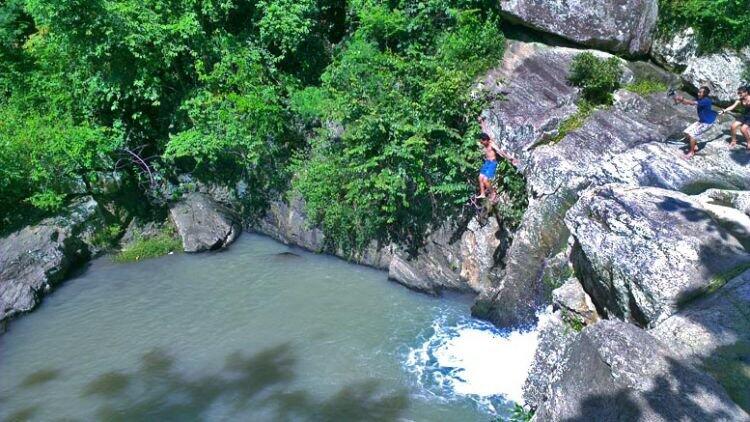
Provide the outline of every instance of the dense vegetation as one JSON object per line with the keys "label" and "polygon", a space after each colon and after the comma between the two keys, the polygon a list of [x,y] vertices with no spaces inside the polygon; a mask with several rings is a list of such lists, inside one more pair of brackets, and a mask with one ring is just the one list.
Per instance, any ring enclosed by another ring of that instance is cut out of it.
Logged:
{"label": "dense vegetation", "polygon": [[703,52],[712,52],[725,47],[739,49],[750,45],[750,5],[747,0],[659,0],[661,30],[665,32],[671,32],[688,27],[692,27],[696,30],[699,46]]}
{"label": "dense vegetation", "polygon": [[[312,216],[339,246],[360,246],[373,239],[388,240],[395,237],[415,242],[435,218],[455,211],[471,192],[478,155],[473,138],[479,128],[475,120],[482,103],[469,97],[475,77],[502,58],[503,37],[497,17],[495,0],[353,0],[346,2],[312,0],[2,0],[0,6],[0,222],[6,228],[29,216],[59,210],[72,196],[88,192],[98,177],[116,169],[139,180],[143,191],[157,196],[166,182],[185,172],[200,180],[218,179],[226,184],[243,178],[251,190],[249,210],[261,210],[266,199],[291,189],[306,199]],[[523,182],[508,165],[501,177],[510,188],[523,191]]]}

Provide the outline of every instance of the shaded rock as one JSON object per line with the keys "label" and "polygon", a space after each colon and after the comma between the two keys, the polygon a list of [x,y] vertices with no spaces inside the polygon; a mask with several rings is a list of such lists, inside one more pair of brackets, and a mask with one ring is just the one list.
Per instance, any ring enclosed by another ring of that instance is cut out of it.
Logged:
{"label": "shaded rock", "polygon": [[603,321],[585,329],[566,348],[554,371],[544,397],[535,414],[534,421],[564,420],[577,421],[640,420],[649,421],[705,420],[748,420],[748,415],[733,402],[719,384],[711,377],[699,371],[689,364],[673,358],[666,347],[646,332],[630,324],[619,321]]}
{"label": "shaded rock", "polygon": [[573,204],[573,198],[555,194],[535,199],[531,199],[520,226],[514,234],[512,243],[505,256],[506,267],[492,279],[492,284],[478,296],[472,309],[472,315],[488,320],[497,325],[505,327],[531,324],[535,321],[537,310],[547,302],[549,287],[543,282],[546,268],[558,253],[566,248],[569,232],[564,223],[565,210]]}
{"label": "shaded rock", "polygon": [[512,20],[528,27],[557,35],[572,41],[591,47],[637,56],[648,54],[652,43],[652,35],[656,26],[658,14],[658,2],[654,0],[604,0],[600,1],[582,0],[551,1],[547,0],[500,0],[500,7],[503,13]]}
{"label": "shaded rock", "polygon": [[576,240],[572,261],[578,277],[598,308],[607,316],[628,320],[643,326],[653,326],[677,311],[682,304],[712,289],[718,279],[725,274],[750,263],[750,257],[738,240],[713,219],[698,201],[684,194],[656,188],[635,188],[619,185],[609,185],[586,192],[566,216],[566,223]]}
{"label": "shaded rock", "polygon": [[135,216],[128,225],[124,233],[120,239],[120,249],[126,249],[139,240],[153,238],[163,233],[165,229],[165,225],[164,222],[147,221]]}
{"label": "shaded rock", "polygon": [[750,337],[750,271],[746,271],[741,275],[733,279],[729,283],[712,294],[687,306],[684,310],[670,317],[651,330],[651,334],[665,343],[674,354],[682,359],[689,359],[701,366],[717,380],[744,410],[750,412]]}
{"label": "shaded rock", "polygon": [[398,256],[395,256],[390,262],[388,273],[389,279],[397,282],[407,287],[423,292],[435,295],[439,292],[434,284],[422,273],[416,269],[405,260]]}
{"label": "shaded rock", "polygon": [[311,227],[304,209],[304,203],[299,198],[295,198],[288,204],[283,201],[272,201],[263,218],[253,226],[254,230],[271,237],[285,244],[298,246],[314,252],[322,252],[325,246],[325,238],[323,232],[319,228]]}
{"label": "shaded rock", "polygon": [[590,297],[584,290],[580,282],[575,278],[571,277],[563,285],[552,292],[554,308],[562,310],[563,319],[568,319],[582,325],[591,325],[599,321],[600,318]]}
{"label": "shaded rock", "polygon": [[185,252],[198,252],[221,249],[226,247],[234,241],[241,233],[241,227],[236,218],[230,211],[215,202],[206,195],[199,193],[191,193],[170,207],[170,216],[182,240]]}
{"label": "shaded rock", "polygon": [[546,399],[552,378],[562,360],[563,354],[571,342],[575,341],[578,333],[571,329],[563,320],[559,311],[540,319],[538,329],[539,330],[537,347],[532,365],[530,366],[528,375],[523,387],[523,394],[524,402],[533,409],[538,408]]}
{"label": "shaded rock", "polygon": [[83,233],[92,233],[103,225],[103,218],[99,211],[97,202],[92,197],[84,197],[73,203],[62,216],[45,219],[36,225],[26,227],[0,240],[0,321],[20,313],[30,311],[40,302],[43,295],[51,290],[54,285],[62,281],[75,266],[91,256],[90,246],[83,239]]}

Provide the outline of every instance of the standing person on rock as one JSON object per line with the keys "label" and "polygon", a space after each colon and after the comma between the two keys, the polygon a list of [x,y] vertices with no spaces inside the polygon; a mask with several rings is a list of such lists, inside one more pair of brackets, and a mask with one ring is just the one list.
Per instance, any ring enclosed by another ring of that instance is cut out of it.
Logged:
{"label": "standing person on rock", "polygon": [[744,109],[744,114],[731,124],[731,139],[730,148],[737,145],[737,130],[739,129],[745,138],[748,150],[750,150],[750,86],[743,86],[737,89],[738,99],[734,104],[719,113],[722,114],[735,110],[738,106],[742,105]]}
{"label": "standing person on rock", "polygon": [[686,128],[684,132],[688,139],[690,144],[688,153],[686,155],[687,160],[692,158],[698,150],[697,140],[711,128],[715,122],[718,114],[712,108],[713,104],[711,99],[709,98],[710,90],[707,86],[702,86],[698,92],[698,100],[693,100],[687,99],[679,95],[675,97],[675,102],[687,105],[696,106],[699,120]]}
{"label": "standing person on rock", "polygon": [[[481,199],[486,198],[487,192],[492,190],[492,182],[495,176],[497,165],[497,157],[498,155],[509,160],[512,164],[517,165],[519,161],[500,149],[494,139],[492,139],[488,133],[486,122],[484,118],[480,116],[478,119],[482,128],[483,132],[478,135],[479,144],[483,149],[485,156],[485,160],[480,170],[480,174],[478,180],[480,194],[476,198]],[[494,193],[490,196],[495,196]]]}

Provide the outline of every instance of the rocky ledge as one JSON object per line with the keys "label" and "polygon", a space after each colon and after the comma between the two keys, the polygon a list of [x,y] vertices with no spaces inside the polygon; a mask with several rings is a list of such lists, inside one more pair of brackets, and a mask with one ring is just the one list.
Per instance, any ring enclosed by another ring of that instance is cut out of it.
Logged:
{"label": "rocky ledge", "polygon": [[27,227],[0,240],[0,323],[18,314],[32,310],[41,300],[43,296],[66,277],[76,266],[98,252],[98,247],[94,241],[95,231],[104,225],[104,218],[97,202],[92,197],[84,197],[74,202],[62,216],[45,219],[36,225]]}

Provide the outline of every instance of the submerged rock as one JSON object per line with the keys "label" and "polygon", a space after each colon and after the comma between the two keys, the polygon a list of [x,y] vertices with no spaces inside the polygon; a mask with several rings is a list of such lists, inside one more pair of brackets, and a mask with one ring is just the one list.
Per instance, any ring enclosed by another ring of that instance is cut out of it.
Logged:
{"label": "submerged rock", "polygon": [[96,201],[90,197],[84,197],[75,202],[60,216],[46,219],[35,225],[26,227],[0,240],[0,321],[31,310],[40,302],[43,295],[51,290],[53,286],[63,280],[75,266],[90,257],[94,247],[85,241],[91,238],[96,229],[102,227],[104,221]]}
{"label": "submerged rock", "polygon": [[683,311],[673,315],[651,330],[651,334],[666,344],[673,354],[682,359],[690,360],[701,366],[721,384],[735,401],[746,411],[750,412],[750,332],[750,270],[747,270],[711,295],[688,305]]}
{"label": "submerged rock", "polygon": [[191,193],[170,207],[170,216],[182,240],[185,252],[198,252],[221,249],[226,247],[234,241],[241,233],[241,227],[236,218],[231,212],[202,193]]}
{"label": "submerged rock", "polygon": [[676,312],[682,304],[713,290],[726,274],[750,264],[750,255],[736,238],[713,218],[698,201],[681,193],[655,188],[635,188],[619,185],[610,185],[586,192],[567,215],[566,222],[576,241],[572,259],[577,274],[596,305],[610,317],[615,317],[633,322],[643,326],[653,326]]}
{"label": "submerged rock", "polygon": [[688,363],[674,359],[666,347],[646,332],[630,324],[619,321],[603,321],[583,330],[574,341],[569,343],[555,368],[542,401],[537,409],[533,421],[573,420],[580,421],[641,420],[648,421],[707,420],[748,420],[748,415],[732,401],[717,382]]}
{"label": "submerged rock", "polygon": [[655,29],[658,15],[658,0],[603,0],[595,2],[588,0],[500,0],[500,8],[505,15],[512,20],[528,27],[557,35],[567,39],[587,46],[635,56],[647,55],[652,45],[652,35]]}

